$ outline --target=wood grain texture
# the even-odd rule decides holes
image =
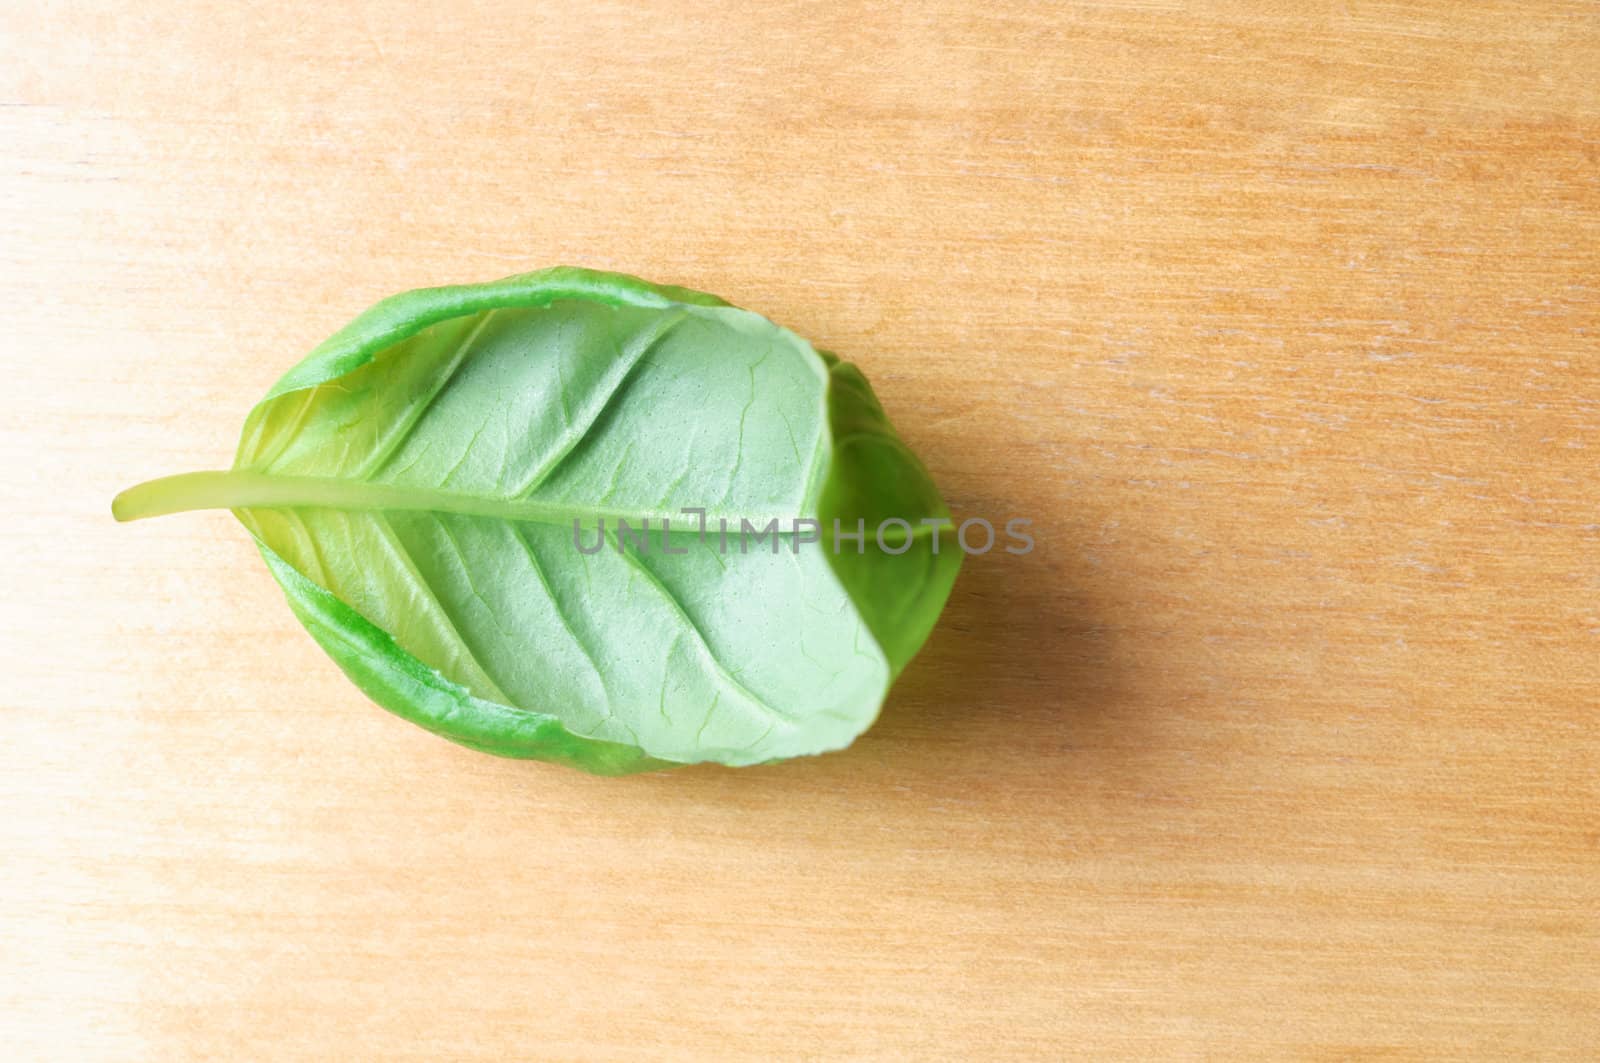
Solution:
[[[1600,5],[1590,2],[783,4],[140,4],[119,2],[0,10],[1,497],[0,740],[0,1037],[13,1059],[444,1059],[1596,1058],[1600,1030]],[[969,561],[941,626],[872,731],[846,753],[788,765],[604,780],[456,749],[369,705],[313,646],[226,513],[114,526],[109,497],[138,478],[227,462],[246,408],[302,353],[375,298],[416,285],[479,280],[568,261],[722,293],[859,362],[960,514],[1034,518],[1038,551]]]

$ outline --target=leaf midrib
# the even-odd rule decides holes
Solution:
[[[630,527],[642,528],[646,519],[657,529],[665,521],[678,521],[685,531],[699,529],[699,516],[678,511],[649,511],[481,495],[441,489],[368,482],[331,477],[289,476],[245,470],[217,470],[181,474],[153,480],[126,490],[113,501],[113,514],[121,521],[201,509],[271,509],[326,508],[359,511],[420,511],[460,514],[515,522],[567,527],[576,522],[583,527],[593,527],[601,520],[629,522]],[[776,518],[781,535],[794,534],[783,526],[792,519],[815,519],[814,515],[800,513],[759,515],[720,513],[707,510],[708,535],[717,520],[727,519],[731,531],[746,519],[760,529]]]

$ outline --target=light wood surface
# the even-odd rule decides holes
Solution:
[[[1600,1042],[1600,5],[1590,2],[1241,4],[1109,0],[1061,5],[201,4],[8,4],[0,15],[1,401],[0,1044],[24,1059],[531,1059],[1598,1058]],[[845,753],[788,765],[607,780],[466,752],[382,712],[355,691],[294,621],[235,521],[218,512],[115,526],[108,500],[135,479],[228,462],[244,412],[287,365],[375,298],[413,286],[487,279],[559,262],[610,268],[715,291],[858,361],[960,514],[1032,517],[1038,551],[969,561],[938,630],[871,732]]]

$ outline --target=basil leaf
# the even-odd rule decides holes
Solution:
[[[487,284],[411,291],[376,304],[287,373],[247,417],[233,469],[152,480],[118,495],[112,510],[122,520],[198,508],[231,508],[253,535],[298,619],[358,686],[385,708],[463,745],[501,755],[551,760],[610,775],[702,760],[741,766],[843,747],[872,723],[891,684],[929,634],[961,562],[951,535],[934,533],[950,516],[922,465],[897,437],[860,372],[765,319],[707,295],[612,274],[560,267]],[[622,537],[618,523],[652,529],[647,539]]]

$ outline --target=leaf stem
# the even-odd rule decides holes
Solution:
[[[230,508],[249,503],[260,504],[256,492],[250,490],[254,483],[242,482],[241,477],[252,481],[264,478],[229,470],[191,472],[164,477],[138,484],[119,493],[112,502],[113,516],[119,521],[128,521],[192,510]]]

